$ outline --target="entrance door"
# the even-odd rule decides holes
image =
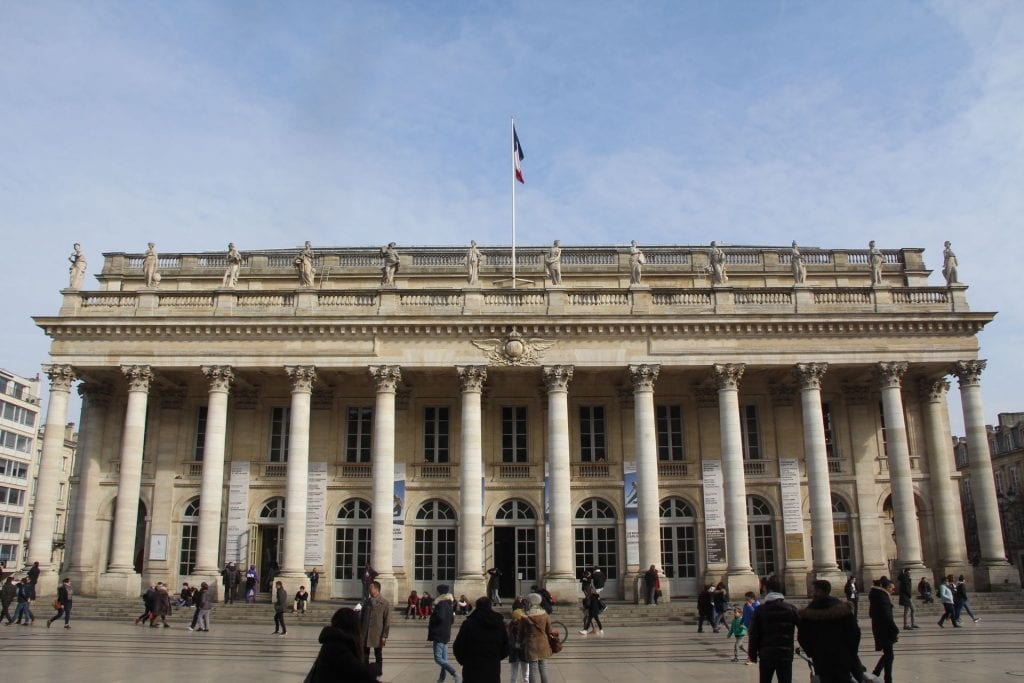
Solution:
[[[414,582],[413,589],[419,592],[435,592],[437,583],[452,583],[455,579],[455,528],[419,528],[415,530],[414,553]]]
[[[371,527],[337,527],[335,535],[334,595],[342,597],[362,597],[362,570],[369,562],[370,557]]]
[[[494,566],[500,571],[499,588],[500,595],[504,597],[514,596],[516,591],[515,576],[516,569],[515,546],[515,527],[494,527]]]
[[[257,565],[259,574],[260,592],[266,592],[270,591],[273,580],[279,572],[283,549],[283,527],[275,525],[264,525],[259,527],[259,554],[260,560]]]
[[[680,498],[673,497],[664,500],[660,505],[660,518],[661,562],[671,596],[695,596],[699,590],[697,583],[697,566],[698,562],[695,517],[692,507]]]
[[[513,499],[504,502],[498,509],[495,516],[494,537],[494,564],[502,573],[499,585],[501,597],[506,597],[527,594],[527,587],[537,582],[537,547],[536,514],[532,506],[524,501]]]

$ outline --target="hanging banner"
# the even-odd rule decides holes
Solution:
[[[787,558],[791,560],[805,560],[801,497],[799,461],[794,459],[779,459],[781,498],[785,541]]]
[[[634,566],[639,566],[640,559],[639,552],[638,497],[636,474],[636,461],[623,462],[623,473],[625,512],[626,558],[627,565]]]
[[[720,460],[702,460],[702,466],[705,524],[706,555],[708,564],[726,563],[726,530],[724,510],[724,494],[722,474],[722,465]]]
[[[545,574],[550,572],[550,539],[551,535],[550,530],[550,481],[547,462],[544,463],[544,492],[543,505],[544,509],[543,514],[545,530],[544,529],[545,547]]]
[[[231,461],[230,470],[225,546],[225,556],[226,562],[234,562],[240,566],[244,566],[248,557],[248,500],[250,463],[246,461]]]
[[[405,554],[404,545],[404,529],[406,486],[406,465],[402,463],[395,463],[394,468],[393,519],[392,552],[392,566],[404,566],[404,558]]]
[[[305,564],[310,567],[322,567],[324,563],[324,539],[326,520],[327,462],[309,462],[306,517]]]

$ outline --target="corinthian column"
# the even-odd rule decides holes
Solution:
[[[122,366],[122,370],[128,381],[128,397],[120,451],[120,467],[116,505],[114,513],[110,558],[108,569],[109,573],[120,575],[134,575],[134,555],[141,482],[142,465],[148,397],[148,392],[153,376],[151,368],[146,365]],[[138,580],[123,582],[129,590]]]
[[[824,426],[821,403],[821,381],[828,368],[827,363],[801,363],[796,365],[796,373],[800,383],[805,461],[810,502],[813,566],[815,573],[825,579],[834,580],[839,572],[836,558],[830,487]]]
[[[1011,570],[1007,561],[1004,546],[995,485],[980,389],[980,376],[988,362],[984,360],[958,361],[953,370],[959,381],[970,466],[971,490],[975,507],[981,557],[981,565],[975,573],[976,588],[980,590],[1006,590],[1020,587],[1020,581],[1016,572]]]
[[[303,366],[286,366],[285,370],[292,381],[289,427],[288,454],[286,477],[286,497],[283,564],[281,575],[290,579],[302,579],[304,575],[306,512],[308,493],[309,428],[310,420],[311,391],[316,378],[316,370],[313,365]]]
[[[547,392],[548,401],[547,428],[547,460],[549,472],[550,518],[550,570],[546,580],[549,588],[553,585],[560,590],[569,582],[575,583],[571,521],[572,517],[571,504],[568,405],[568,386],[573,376],[573,366],[558,366],[543,367],[543,379]]]
[[[56,580],[52,576],[52,558],[54,526],[59,489],[60,468],[63,452],[68,400],[72,383],[77,379],[74,370],[70,365],[44,365],[43,369],[50,380],[50,393],[37,481],[32,531],[28,547],[28,564],[38,561],[41,571],[39,591],[45,593],[56,589]]]
[[[901,381],[908,368],[907,362],[880,362],[877,367],[877,375],[880,386],[885,424],[886,444],[897,548],[897,568],[909,567],[916,572],[923,570],[922,546],[914,496],[912,473],[901,391]]]
[[[758,581],[751,568],[742,445],[738,390],[738,385],[745,369],[745,364],[715,364],[712,369],[718,387],[724,498],[726,522],[727,571],[728,590],[731,594],[740,595],[758,588]]]
[[[486,366],[458,366],[457,370],[459,375],[462,399],[460,445],[460,487],[461,527],[459,535],[459,582],[470,581],[481,583],[478,589],[482,587],[483,565],[483,549],[482,526],[483,503],[481,481],[482,475],[481,392],[487,377]]]
[[[397,387],[401,380],[401,369],[397,366],[383,365],[368,368],[376,386],[376,395],[371,454],[373,487],[371,545],[371,564],[379,574],[378,579],[382,584],[386,596],[393,600],[397,597],[393,571],[392,531],[393,517],[395,454],[395,400]]]
[[[197,561],[193,574],[214,577],[218,574],[218,559],[220,544],[220,526],[222,506],[227,412],[229,391],[234,375],[231,366],[203,366],[202,371],[209,383],[206,428],[203,455],[198,535]]]
[[[629,371],[634,391],[634,433],[637,463],[639,550],[640,559],[639,566],[641,573],[650,565],[661,566],[661,556],[658,467],[654,399],[654,385],[660,370],[658,365],[631,365]]]

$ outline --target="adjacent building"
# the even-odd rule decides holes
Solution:
[[[21,377],[0,368],[0,563],[9,571],[22,568],[23,546],[30,520],[28,512],[31,495],[32,472],[40,410],[40,379]]]
[[[75,384],[83,398],[74,507],[65,568],[83,593],[137,595],[142,581],[216,580],[225,562],[257,566],[264,588],[275,576],[292,586],[318,567],[324,595],[357,596],[363,570],[372,565],[390,597],[448,582],[469,595],[481,593],[486,569],[499,568],[505,596],[542,582],[558,595],[574,595],[581,570],[599,565],[608,577],[606,593],[631,599],[640,573],[652,564],[661,570],[666,595],[693,595],[704,582],[725,580],[734,595],[757,587],[758,577],[775,573],[800,594],[812,578],[856,573],[867,579],[905,566],[920,574],[968,571],[946,399],[950,375],[959,380],[972,466],[991,469],[981,398],[978,334],[995,314],[969,310],[964,284],[930,286],[922,249],[658,246],[562,246],[547,247],[345,248],[168,254],[106,253],[96,290],[65,289],[60,311],[34,319],[51,340],[50,396],[29,558],[51,566],[51,537],[59,491],[68,398]],[[980,477],[972,485],[981,530],[975,579],[980,589],[1015,579],[999,534],[996,482]]]

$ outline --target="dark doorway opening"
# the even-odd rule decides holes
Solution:
[[[500,596],[511,597],[516,595],[517,578],[516,573],[516,566],[515,527],[494,527],[494,565],[501,573],[499,581]]]
[[[278,559],[281,553],[280,544],[282,540],[282,527],[275,525],[260,526],[262,538],[260,563],[259,568],[260,592],[270,592],[272,582],[279,572]]]

